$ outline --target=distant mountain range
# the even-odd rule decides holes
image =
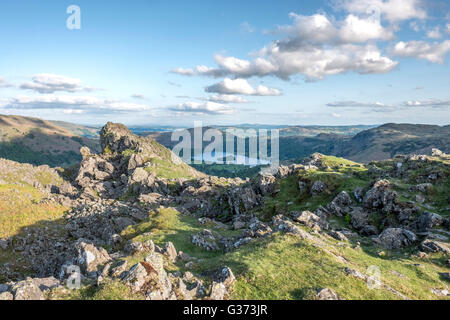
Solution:
[[[386,124],[379,126],[356,125],[352,126],[303,126],[261,125],[244,124],[233,126],[218,126],[204,127],[203,130],[214,128],[224,133],[228,128],[243,129],[279,129],[280,137],[280,160],[285,163],[294,162],[315,152],[343,157],[360,162],[388,159],[400,154],[430,154],[432,148],[437,148],[447,153],[450,153],[450,125],[443,126],[410,124]],[[98,136],[99,128],[58,121],[49,121],[28,117],[0,115],[0,157],[21,162],[37,164],[48,164],[52,166],[66,166],[76,162],[81,158],[79,150],[82,146],[88,146],[94,152],[99,150]],[[141,126],[130,129],[136,134],[150,137],[166,147],[171,148],[179,142],[171,141],[172,130],[177,128],[166,126],[147,127]],[[194,129],[189,129],[192,135]],[[209,143],[204,142],[204,147]]]

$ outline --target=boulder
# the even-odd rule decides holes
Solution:
[[[95,276],[98,270],[98,267],[110,261],[112,257],[110,257],[105,249],[96,247],[91,243],[87,243],[82,240],[75,243],[75,248],[78,254],[76,260],[82,271],[84,273],[90,276]]]
[[[349,210],[349,206],[353,203],[351,199],[347,192],[343,191],[342,191],[328,204],[326,209],[331,213],[337,216],[343,216],[347,214]]]
[[[295,222],[298,222],[307,226],[311,228],[319,227],[319,229],[328,229],[328,223],[322,219],[320,217],[309,211],[304,211],[300,212],[296,211],[294,211],[290,213],[290,214],[292,218]]]
[[[322,289],[318,290],[318,292],[316,296],[317,300],[339,300],[339,298],[335,291],[332,291],[334,290],[327,288]]]
[[[393,250],[398,249],[409,246],[413,244],[417,241],[417,236],[412,232],[408,230],[400,228],[388,228],[381,233],[374,241],[385,248]]]
[[[373,186],[365,195],[363,201],[364,207],[370,210],[380,210],[386,214],[393,211],[396,201],[398,194],[394,191],[390,190],[391,184],[388,180],[378,180]]]
[[[38,285],[31,279],[26,279],[28,280],[20,281],[13,285],[11,290],[13,294],[14,298],[14,300],[45,300],[44,294],[43,293],[40,289]]]
[[[369,224],[369,215],[367,211],[362,208],[358,207],[356,207],[350,212],[351,222],[352,226],[358,231],[362,229]]]
[[[223,283],[219,283],[213,282],[211,287],[211,291],[210,298],[212,300],[224,300],[224,299],[227,294],[227,290],[224,284]]]
[[[425,252],[440,252],[446,254],[450,254],[450,247],[448,244],[441,242],[429,239],[425,239],[420,245],[420,249]]]
[[[147,274],[148,276],[147,268],[142,264],[144,263],[136,263],[138,264],[133,265],[124,279],[123,279],[130,288],[134,291],[140,291],[147,281]]]
[[[417,227],[420,232],[426,232],[430,231],[433,227],[442,225],[444,221],[444,220],[440,215],[430,212],[426,211],[418,218],[417,223]]]
[[[320,181],[315,181],[312,185],[310,190],[310,194],[313,196],[316,196],[324,192],[328,189],[327,185],[324,182]]]

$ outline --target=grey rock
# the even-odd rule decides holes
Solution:
[[[326,288],[318,290],[318,292],[316,296],[317,300],[339,300],[339,298],[335,291],[332,290],[328,288]]]
[[[400,228],[388,228],[381,233],[375,241],[375,242],[388,249],[392,249],[393,250],[398,249],[409,246],[413,244],[417,241],[417,236],[412,232],[408,230]]]

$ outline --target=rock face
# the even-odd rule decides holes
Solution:
[[[404,229],[398,228],[388,228],[381,233],[378,238],[376,242],[385,248],[394,250],[413,245],[418,239],[416,235],[412,232]]]
[[[327,209],[329,212],[337,216],[342,216],[346,215],[349,211],[349,207],[352,203],[352,201],[348,193],[344,191],[343,191],[337,195],[333,200],[332,202],[328,204]]]
[[[418,218],[417,223],[418,230],[421,232],[426,232],[430,231],[433,227],[442,225],[444,221],[444,220],[440,215],[430,212],[426,211]]]

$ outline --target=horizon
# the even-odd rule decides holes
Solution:
[[[271,1],[218,3],[204,0],[188,3],[181,1],[166,2],[137,0],[131,5],[118,2],[86,1],[54,1],[4,0],[0,5],[0,34],[4,40],[4,50],[0,52],[0,113],[22,115],[95,126],[108,121],[120,122],[130,126],[167,126],[192,127],[195,120],[208,125],[235,125],[249,123],[261,123],[265,125],[320,126],[378,125],[382,123],[403,123],[447,125],[450,118],[450,107],[448,54],[450,47],[450,2],[438,0],[424,2],[417,0],[325,0],[312,3],[289,0],[275,3]]]

